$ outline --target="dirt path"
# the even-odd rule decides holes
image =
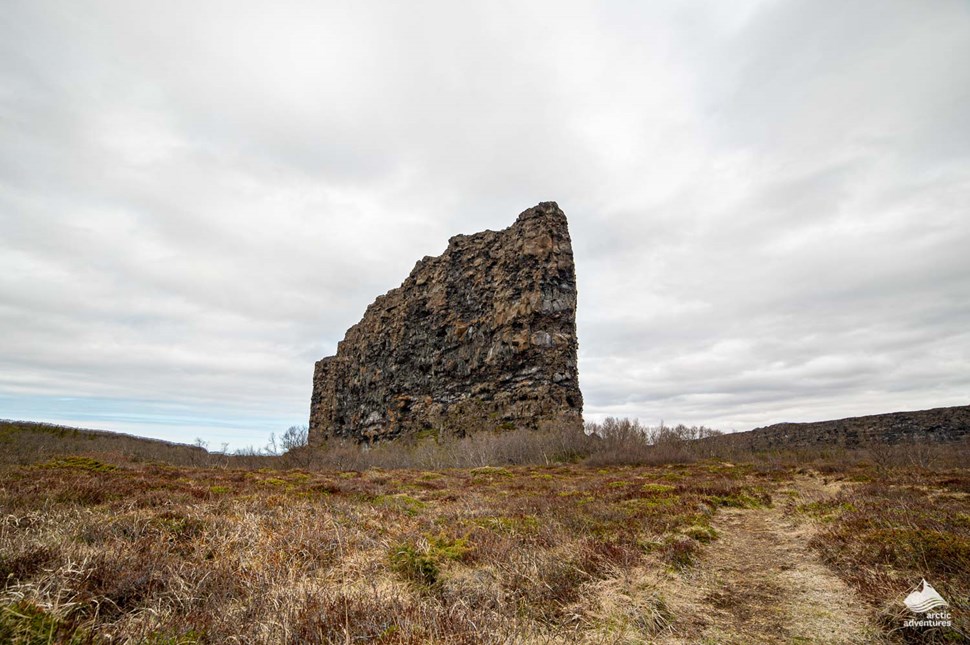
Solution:
[[[675,619],[669,631],[657,641],[661,643],[730,643],[735,644],[772,643],[873,643],[882,640],[867,616],[864,603],[850,588],[821,563],[807,544],[815,530],[809,522],[796,523],[784,515],[784,499],[778,499],[773,508],[719,511],[713,524],[721,537],[709,545],[696,565],[664,582],[663,594]],[[794,488],[802,499],[820,499],[836,492],[807,477],[799,480]]]

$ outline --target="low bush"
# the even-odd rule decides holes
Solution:
[[[442,564],[448,561],[461,561],[472,549],[467,538],[449,538],[442,534],[435,536],[426,535],[414,542],[392,545],[389,552],[391,568],[408,580],[430,587],[438,583]]]

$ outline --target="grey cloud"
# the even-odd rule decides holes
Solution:
[[[127,3],[12,2],[0,32],[0,350],[0,407],[35,415],[45,397],[79,397],[78,413],[51,403],[59,418],[102,418],[113,427],[167,432],[239,429],[242,445],[266,435],[240,420],[305,417],[313,360],[330,352],[375,296],[399,284],[421,256],[440,253],[451,235],[508,226],[519,211],[541,200],[556,199],[570,217],[580,287],[580,372],[590,417],[616,414],[744,428],[756,424],[968,402],[969,261],[970,129],[962,114],[970,83],[958,62],[970,58],[970,12],[963,3],[854,2],[837,4],[794,1],[737,3],[556,3],[549,6],[363,3]],[[170,405],[186,407],[177,424]]]

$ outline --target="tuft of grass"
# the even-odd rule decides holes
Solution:
[[[54,643],[65,645],[89,645],[97,642],[85,630],[79,629],[28,601],[22,601],[0,607],[0,642],[18,645],[50,645]]]
[[[186,630],[174,630],[174,632],[159,633],[151,634],[146,641],[146,645],[196,645],[211,642],[206,636],[205,632],[192,629]]]
[[[171,511],[165,511],[150,520],[149,525],[156,527],[172,541],[177,542],[186,542],[200,537],[207,526],[203,520],[192,517],[187,517]]]
[[[472,549],[467,538],[450,538],[442,534],[435,536],[426,536],[415,542],[391,545],[388,558],[392,569],[405,579],[429,587],[435,586],[439,581],[442,566],[445,562],[462,560]]]
[[[699,550],[698,542],[685,536],[678,536],[668,540],[661,550],[662,559],[675,569],[684,569],[692,565],[696,560]]]
[[[678,504],[678,500],[673,497],[662,497],[658,498],[635,498],[621,501],[620,505],[627,513],[632,514],[651,513],[660,511],[667,512],[662,509],[668,509]]]
[[[438,561],[424,549],[412,544],[398,544],[391,547],[389,557],[391,568],[405,579],[422,585],[431,586],[435,585],[438,581],[440,570]]]
[[[51,562],[56,554],[54,549],[48,546],[40,545],[26,545],[14,552],[0,552],[0,582],[15,582],[29,578]]]
[[[482,466],[484,467],[473,468],[468,472],[474,477],[486,477],[488,478],[501,477],[505,478],[514,476],[512,472],[506,468],[489,466]]]
[[[45,468],[58,469],[56,468],[83,470],[95,472],[108,472],[116,470],[117,466],[100,461],[90,457],[78,456],[70,456],[66,457],[52,459],[44,464],[40,464],[40,468]]]
[[[419,499],[410,496],[405,494],[397,494],[393,495],[379,495],[373,498],[373,504],[400,510],[405,514],[412,517],[416,516],[422,511],[427,508],[428,504]]]
[[[848,512],[854,512],[857,510],[853,504],[844,501],[832,500],[822,500],[804,504],[800,504],[795,507],[795,511],[813,518],[820,521],[831,521],[843,513]]]
[[[540,525],[537,517],[532,515],[514,517],[504,516],[486,517],[477,519],[476,523],[485,528],[510,535],[533,534],[538,531]]]
[[[708,543],[713,541],[718,538],[718,533],[713,527],[702,525],[692,525],[681,531],[684,535],[702,543]]]

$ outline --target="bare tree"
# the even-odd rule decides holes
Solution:
[[[303,447],[308,444],[308,428],[305,426],[290,426],[280,437],[279,442],[280,446],[284,452]]]
[[[276,437],[275,432],[270,434],[268,442],[264,449],[264,453],[271,456],[278,456],[280,453],[278,442]]]

